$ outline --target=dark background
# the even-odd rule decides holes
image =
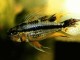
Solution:
[[[80,43],[72,42],[66,42],[56,41],[56,45],[55,50],[56,48],[55,52],[56,60],[71,60],[76,59],[74,60],[80,59],[80,55],[79,57],[80,53]]]
[[[18,43],[13,42],[9,40],[5,41],[0,41],[0,60],[35,60],[36,59],[36,55],[41,52],[39,52],[39,51],[32,47],[27,43],[24,42]],[[56,50],[52,50],[56,53],[53,53],[55,57],[55,60],[66,60],[67,59],[68,60],[77,59],[75,60],[80,59],[79,55],[80,53],[80,43],[72,42],[67,42],[55,41],[55,48],[54,49]]]

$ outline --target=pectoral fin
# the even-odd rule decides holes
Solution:
[[[33,41],[32,43],[31,41],[31,44],[39,48],[41,48],[42,45],[38,42],[37,41]]]

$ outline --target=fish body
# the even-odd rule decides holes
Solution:
[[[71,19],[58,23],[55,22],[56,18],[55,14],[51,16],[50,17],[46,16],[41,17],[37,20],[29,21],[31,22],[22,23],[14,27],[9,30],[8,35],[10,36],[11,40],[18,42],[27,42],[34,47],[39,50],[43,52],[45,52],[42,48],[43,46],[38,42],[41,40],[51,37],[56,37],[54,36],[58,37],[56,36],[63,36],[61,37],[67,36],[61,33],[56,33],[62,31],[62,28],[69,27],[75,24],[76,20],[75,19]]]

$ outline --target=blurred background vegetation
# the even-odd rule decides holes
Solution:
[[[35,14],[35,16],[44,15],[44,7],[46,4],[45,5],[46,1],[44,0],[43,1],[42,3],[41,0],[36,1],[38,0],[28,0],[30,1],[26,0],[0,0],[0,60],[7,60],[5,59],[10,60],[46,60],[44,59],[49,60],[49,59],[52,60],[52,56],[51,55],[53,54],[48,54],[37,51],[35,48],[31,47],[28,43],[24,43],[22,42],[20,43],[14,42],[9,39],[7,34],[8,30],[16,25],[21,23],[29,19],[33,19]],[[39,11],[43,10],[42,11],[42,12]]]

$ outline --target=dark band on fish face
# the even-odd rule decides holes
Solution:
[[[18,25],[12,28],[11,27],[7,33],[9,35],[11,35],[11,33],[15,35],[16,34],[18,33],[18,29],[19,29],[23,26],[27,24],[28,23],[22,23]]]

